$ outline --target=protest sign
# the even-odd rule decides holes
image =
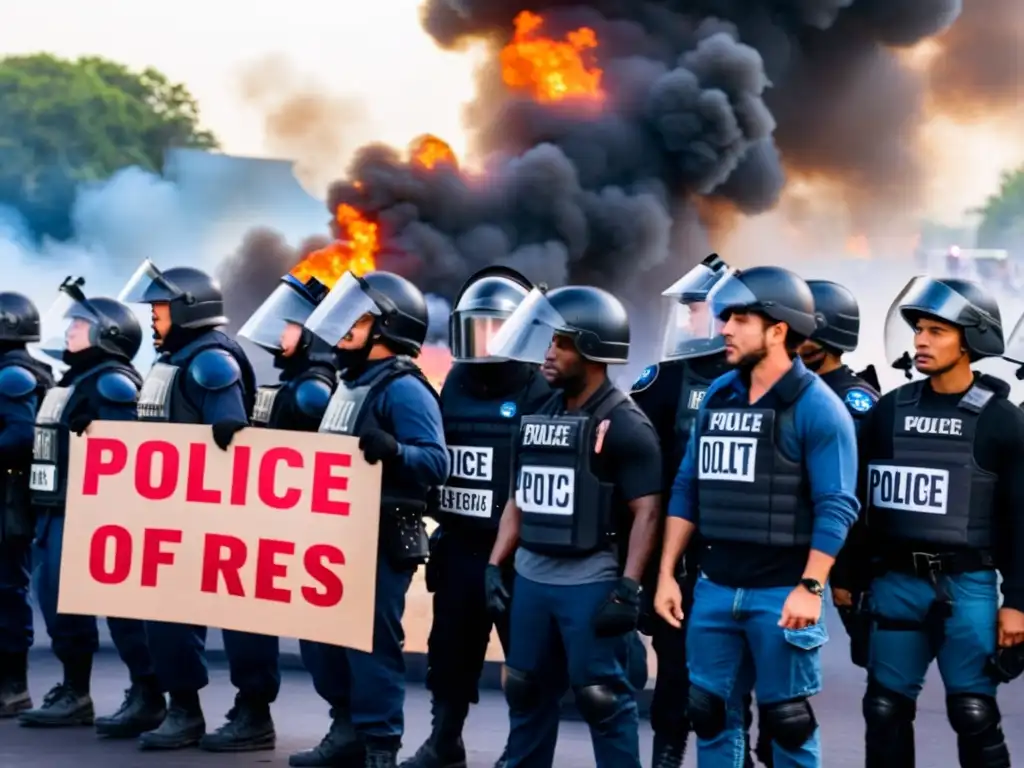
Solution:
[[[215,446],[208,426],[142,423],[95,422],[85,437],[72,437],[59,601],[59,612],[167,621],[300,638],[371,651],[380,495],[381,465],[368,466],[353,437],[250,428],[239,432],[226,453]]]

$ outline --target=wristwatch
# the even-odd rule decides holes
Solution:
[[[821,597],[824,595],[824,589],[820,582],[811,578],[802,578],[799,583],[803,587],[812,594]]]

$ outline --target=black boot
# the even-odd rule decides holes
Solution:
[[[235,704],[226,716],[227,722],[213,733],[205,735],[199,743],[201,749],[212,752],[248,752],[274,749],[276,742],[275,726],[271,717],[269,703],[238,694],[235,700]]]
[[[289,759],[289,766],[296,768],[329,768],[341,766],[345,768],[362,768],[364,760],[364,747],[347,713],[332,711],[332,721],[329,731],[317,747],[291,755]]]
[[[133,682],[130,688],[126,691],[123,703],[113,715],[97,718],[95,723],[98,736],[110,738],[135,738],[146,732],[158,728],[165,718],[167,711],[165,699],[154,679],[145,679]]]
[[[176,750],[198,745],[205,732],[205,720],[199,703],[198,692],[191,691],[187,692],[172,692],[166,716],[158,728],[144,733],[139,738],[139,748],[143,750]]]
[[[365,750],[366,748],[365,760],[362,768],[398,768],[397,757],[399,746],[391,742],[377,742],[373,740],[367,740]]]
[[[435,701],[432,707],[433,713],[432,732],[413,757],[402,762],[401,768],[466,768],[466,754],[461,732],[468,712],[468,704],[453,705]]]
[[[652,768],[682,768],[687,742],[687,732],[683,731],[680,739],[678,734],[674,734],[670,737],[656,732],[654,736],[652,755]]]
[[[33,708],[32,700],[27,688],[27,653],[6,654],[0,654],[0,719],[16,717],[20,713]]]

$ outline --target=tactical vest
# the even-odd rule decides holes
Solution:
[[[813,509],[802,456],[791,458],[781,451],[779,438],[783,430],[792,429],[794,406],[816,377],[808,372],[800,381],[794,398],[774,409],[726,405],[727,396],[720,390],[714,394],[702,413],[696,459],[700,533],[706,539],[785,547],[809,545],[813,524]]]
[[[696,416],[706,394],[710,384],[713,380],[698,375],[690,364],[684,363],[683,376],[679,399],[676,411],[675,432],[679,446],[683,454],[691,434]]]
[[[891,538],[951,547],[992,548],[996,476],[980,468],[975,461],[974,444],[978,421],[982,412],[997,397],[993,391],[976,382],[955,407],[920,409],[920,397],[926,382],[922,380],[905,385],[897,391],[893,435],[893,459],[872,461],[868,467],[867,490],[869,526]]]
[[[88,398],[95,389],[96,381],[100,375],[115,371],[126,375],[138,384],[142,382],[133,368],[115,360],[108,360],[85,371],[66,386],[54,387],[48,391],[38,411],[34,433],[33,458],[30,477],[31,500],[33,504],[49,508],[62,508],[66,505],[68,467],[70,451],[70,432],[68,426],[68,418],[76,409],[84,398]]]
[[[603,442],[608,418],[613,410],[629,401],[625,394],[611,387],[598,401],[578,414],[561,413],[563,395],[557,394],[535,415],[522,417],[517,444],[517,477],[515,499],[521,514],[520,545],[531,551],[551,556],[580,557],[596,552],[606,546],[615,530],[613,484],[604,482],[599,478],[600,454],[595,452]]]
[[[320,380],[333,389],[336,381],[323,374],[311,372],[304,372],[290,381],[277,384],[260,386],[257,390],[250,420],[253,426],[276,429],[295,429],[294,425],[285,422],[289,413],[294,413],[294,400],[296,388],[303,382],[311,378]]]

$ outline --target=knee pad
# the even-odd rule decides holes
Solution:
[[[862,704],[862,711],[867,727],[882,730],[902,727],[913,723],[916,717],[916,702],[910,698],[892,691],[870,679]]]
[[[688,715],[694,732],[700,739],[707,740],[712,739],[724,731],[727,723],[727,706],[725,700],[691,683],[688,705]]]
[[[530,674],[506,666],[506,679],[504,688],[505,698],[511,710],[520,712],[532,709],[539,700],[540,685]]]
[[[810,704],[805,698],[762,705],[759,708],[761,727],[766,728],[771,739],[783,749],[794,750],[802,746],[814,733],[817,727],[817,722]]]
[[[577,708],[583,718],[589,725],[595,726],[613,717],[619,705],[619,698],[614,690],[607,685],[599,684],[575,687],[574,694]]]
[[[961,693],[947,696],[947,715],[951,726],[958,736],[967,738],[978,737],[1001,723],[1001,715],[996,700],[991,697],[981,694]]]

